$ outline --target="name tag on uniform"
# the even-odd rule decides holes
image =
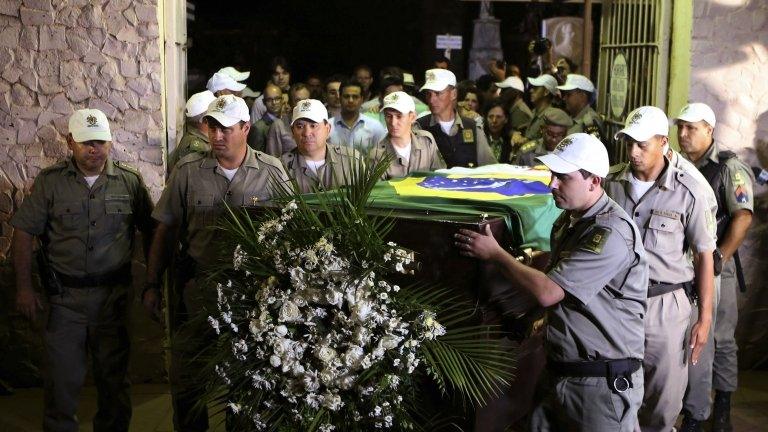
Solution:
[[[463,141],[466,143],[470,143],[474,142],[474,131],[470,129],[464,129],[463,132]]]

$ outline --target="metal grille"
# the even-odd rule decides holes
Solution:
[[[671,0],[608,0],[603,3],[601,23],[600,54],[598,78],[598,110],[605,120],[605,126],[611,159],[613,163],[626,161],[626,152],[623,146],[619,145],[613,140],[613,135],[622,128],[626,115],[634,108],[645,105],[653,105],[665,109],[667,90],[670,31]],[[612,99],[614,104],[622,99],[619,94],[611,95],[611,84],[614,61],[620,53],[626,60],[626,86],[614,84],[614,88],[626,88],[624,109],[611,109]]]

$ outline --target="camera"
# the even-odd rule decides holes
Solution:
[[[542,37],[533,41],[531,45],[531,52],[536,55],[541,56],[546,55],[552,45],[551,41],[546,38]]]

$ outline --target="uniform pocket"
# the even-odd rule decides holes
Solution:
[[[675,217],[676,213],[666,212],[663,214],[653,211],[647,225],[648,229],[644,241],[644,246],[648,249],[650,249],[657,253],[668,253],[677,250],[682,250],[683,235],[683,227],[681,222],[679,216]]]
[[[116,231],[124,229],[128,229],[126,225],[131,223],[132,207],[129,195],[106,194],[105,199],[105,210],[108,226],[111,231]]]
[[[197,193],[192,195],[190,206],[193,210],[192,223],[200,228],[210,226],[215,223],[216,215],[216,202],[213,194],[205,193]]]
[[[54,219],[59,222],[60,225],[63,230],[76,230],[80,224],[83,223],[84,214],[82,201],[68,201],[66,202],[61,202],[53,206],[53,211]]]

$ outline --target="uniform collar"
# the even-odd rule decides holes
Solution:
[[[426,149],[425,144],[418,140],[415,134],[411,131],[411,145],[410,154],[412,158],[415,153]],[[382,141],[384,145],[385,150],[395,158],[395,160],[400,161],[400,156],[394,147],[394,145],[391,141],[388,134]]]
[[[337,161],[336,154],[332,145],[326,143],[326,152],[324,160],[326,164],[333,164]],[[298,147],[292,151],[295,151],[296,159],[298,162],[299,166],[305,169],[309,169],[305,156],[300,153]]]
[[[675,178],[674,173],[679,171],[673,166],[668,158],[664,157],[665,166],[654,184],[662,186],[666,189],[675,190]],[[632,172],[630,163],[627,163],[619,174],[616,179],[629,183],[631,179]]]
[[[454,109],[454,126],[458,126],[461,129],[465,128],[464,127],[461,117],[458,112]],[[430,114],[430,122],[429,127],[439,124],[439,122],[434,114]]]
[[[574,117],[575,121],[577,119],[581,119],[587,115],[592,109],[590,105],[588,104]]]
[[[246,154],[243,163],[239,166],[244,167],[242,166],[258,169],[259,165],[255,152],[253,149],[246,145]],[[212,152],[208,152],[203,160],[201,164],[201,168],[215,168],[219,166],[218,161]]]
[[[66,171],[76,176],[79,175],[85,175],[79,171],[73,158],[69,158],[66,162]],[[113,160],[108,156],[105,163],[105,168],[103,172],[108,176],[116,176]]]
[[[701,159],[694,165],[699,168],[706,164],[707,161],[710,161],[714,163],[719,163],[718,150],[717,143],[713,140],[709,147]]]
[[[605,208],[609,206],[609,199],[607,194],[603,190],[601,197],[581,216],[579,220],[582,220],[592,218],[601,213],[604,213]]]

